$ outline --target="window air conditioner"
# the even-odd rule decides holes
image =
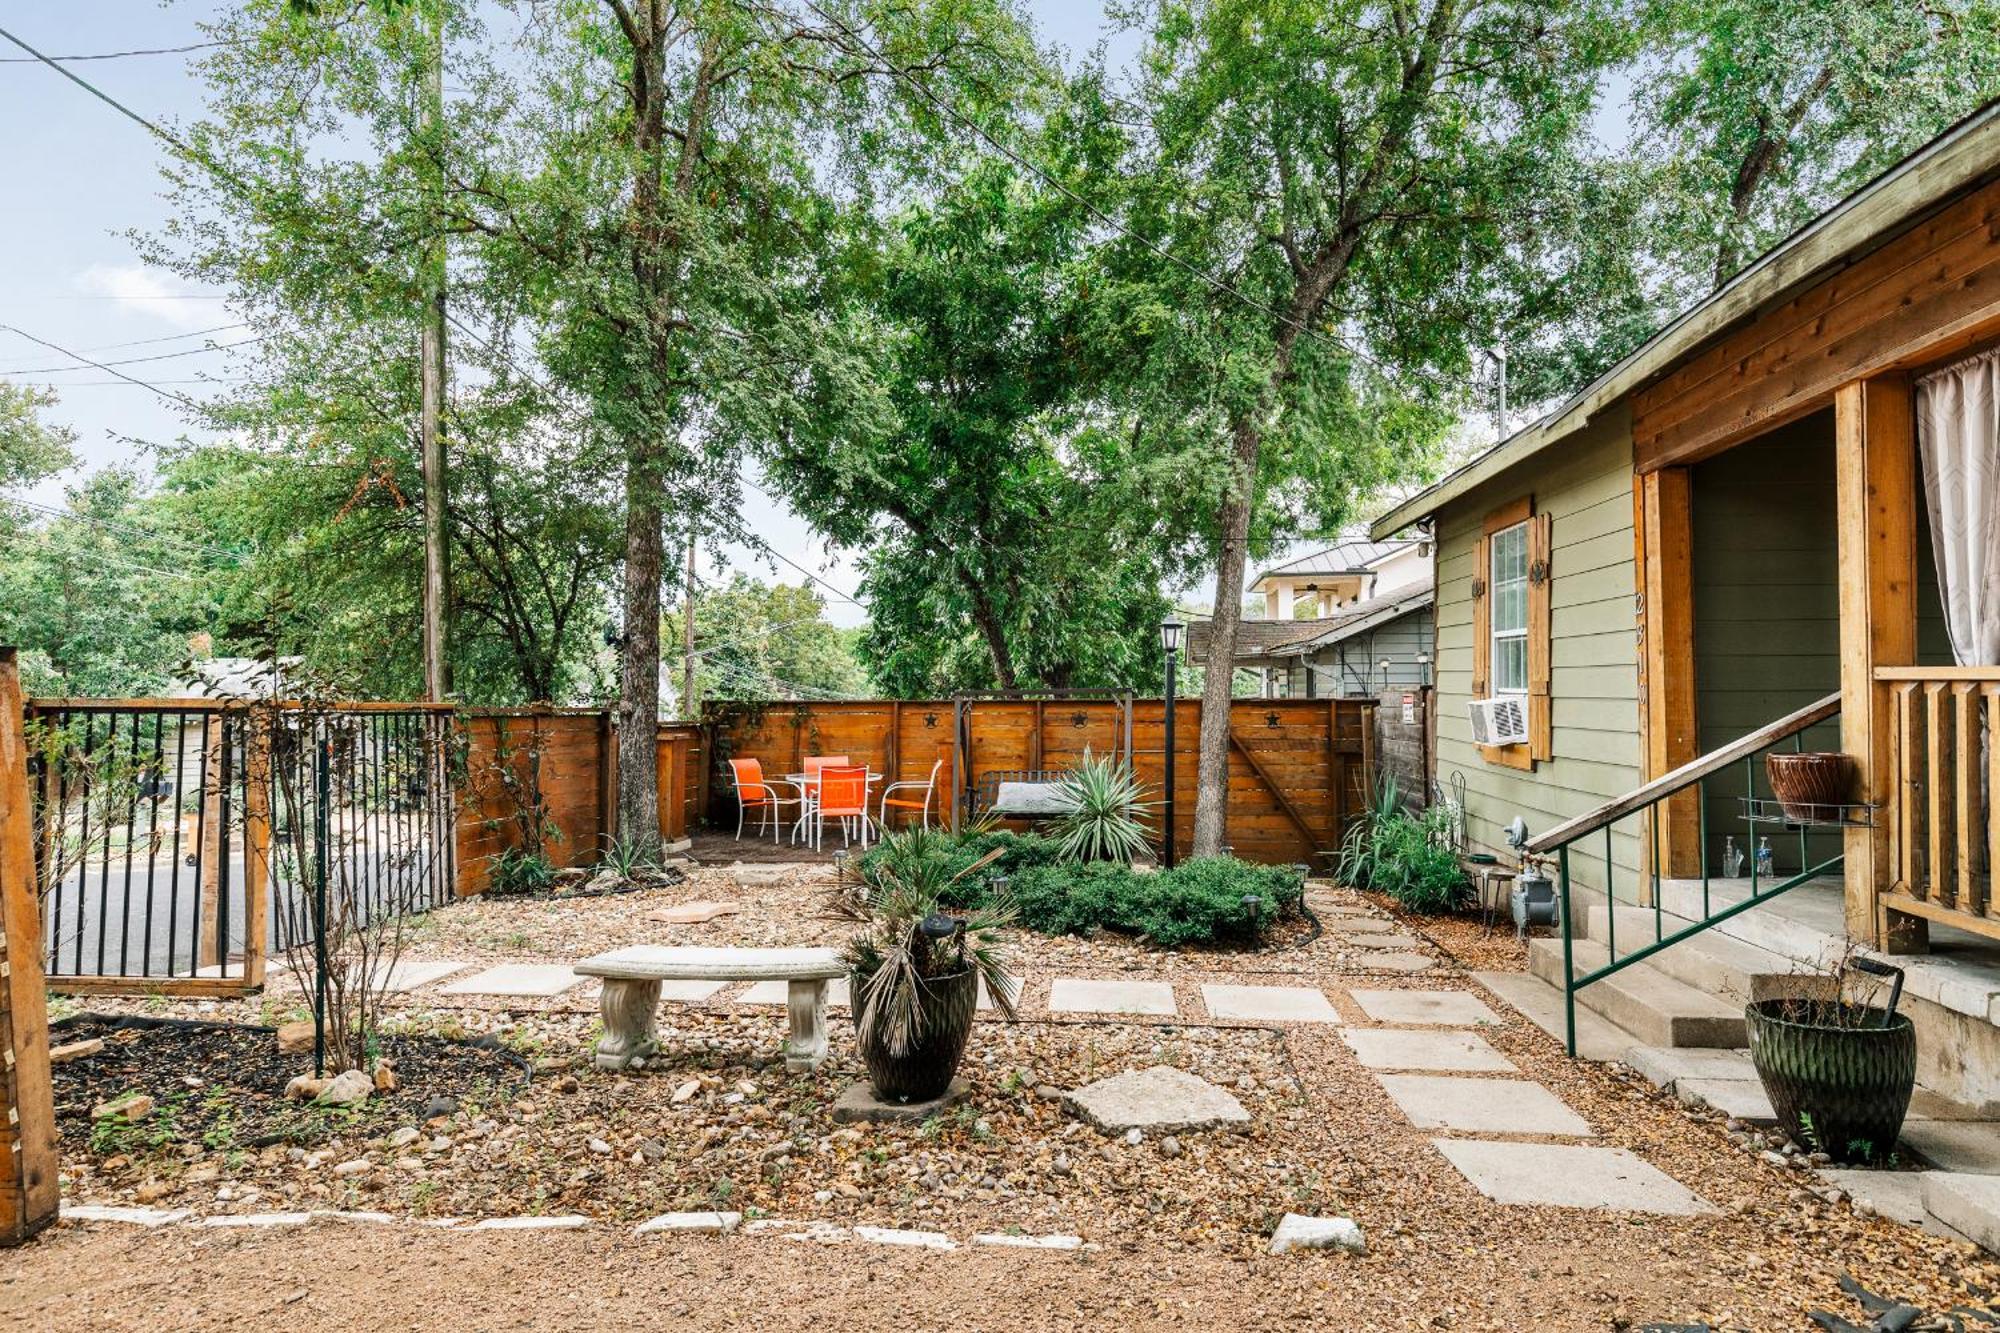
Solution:
[[[1497,746],[1526,743],[1528,739],[1526,707],[1523,697],[1510,695],[1471,701],[1468,707],[1474,744],[1485,746]]]

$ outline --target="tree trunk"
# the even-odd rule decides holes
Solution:
[[[663,557],[658,446],[649,449],[631,448],[627,466],[625,558],[623,604],[624,637],[618,709],[618,826],[621,839],[650,853],[660,843],[657,783],[657,729],[659,710],[661,580]]]
[[[1018,679],[1003,627],[985,591],[970,574],[961,571],[961,580],[968,589],[975,621],[987,643],[994,667],[998,687],[1005,690],[1019,689]]]
[[[1220,542],[1208,652],[1206,656],[1199,737],[1197,795],[1193,833],[1192,856],[1218,856],[1226,835],[1230,717],[1235,649],[1241,617],[1249,528],[1261,431],[1246,420],[1236,425],[1233,452],[1235,480],[1219,511]]]

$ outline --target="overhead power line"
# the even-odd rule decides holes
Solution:
[[[179,403],[194,411],[202,411],[201,405],[186,395],[173,390],[162,388],[113,368],[111,365],[93,360],[10,324],[0,324],[0,328],[14,333],[52,351],[97,368],[118,379],[149,390],[162,397]]]
[[[0,63],[12,63],[87,62],[149,56],[182,54],[236,44],[233,40],[215,40],[172,47],[132,49],[106,52],[47,56],[37,55],[26,57],[0,57]]]
[[[25,375],[82,370],[94,364],[102,368],[160,361],[216,352],[263,342],[276,335],[264,334],[227,343],[160,353],[77,366],[35,367],[0,370],[0,375]],[[63,353],[80,360],[76,353]]]

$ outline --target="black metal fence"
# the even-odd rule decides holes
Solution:
[[[30,702],[27,719],[34,835],[48,975],[54,979],[250,985],[261,978],[264,959],[311,938],[315,816],[314,737],[324,740],[330,774],[325,825],[328,862],[337,893],[351,894],[365,915],[418,913],[451,900],[455,871],[452,717],[447,710],[395,705],[338,705],[323,709],[196,700],[57,700]]]
[[[272,739],[272,949],[280,953],[311,941],[315,919],[313,895],[323,827],[329,892],[365,919],[419,914],[453,899],[455,871],[453,768],[454,726],[450,713],[430,709],[352,708],[323,713],[278,713],[274,720]],[[327,761],[323,811],[317,771],[320,748]]]

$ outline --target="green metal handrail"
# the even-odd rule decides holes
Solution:
[[[1754,840],[1757,822],[1749,822],[1750,896],[1717,909],[1712,905],[1708,854],[1707,779],[1742,762],[1746,796],[1756,799],[1755,757],[1789,740],[1801,750],[1805,730],[1839,714],[1839,694],[1832,695],[1697,759],[1609,803],[1530,840],[1524,850],[1539,857],[1553,853],[1558,863],[1560,918],[1563,939],[1566,1045],[1572,1059],[1576,1054],[1576,994],[1580,990],[1775,897],[1843,866],[1844,854],[1838,853],[1814,865],[1809,860],[1809,838],[1813,828],[1835,826],[1798,824],[1800,872],[1765,888],[1756,867]],[[1692,786],[1696,792],[1702,895],[1701,918],[1669,934],[1664,927],[1659,846],[1659,806]],[[1613,826],[1623,819],[1644,815],[1652,853],[1648,858],[1655,929],[1653,940],[1621,956],[1617,948],[1617,908]],[[1579,976],[1575,968],[1571,849],[1584,838],[1603,833],[1604,890],[1606,905],[1606,964]]]

